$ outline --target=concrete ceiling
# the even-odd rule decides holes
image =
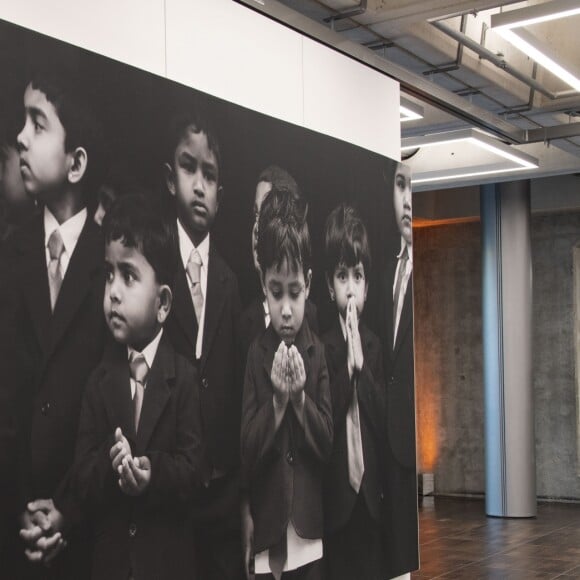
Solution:
[[[400,81],[402,96],[422,105],[426,114],[423,119],[402,124],[402,138],[467,127],[478,127],[540,159],[540,169],[535,171],[536,176],[580,172],[580,94],[505,41],[490,28],[491,14],[552,1],[536,0],[517,2],[509,0],[302,0],[269,0],[262,11],[361,60]],[[532,33],[558,55],[558,61],[580,70],[579,15],[527,27]],[[257,1],[241,0],[249,5]]]

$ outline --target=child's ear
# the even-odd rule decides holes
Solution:
[[[326,273],[325,277],[331,301],[335,301],[335,294],[333,285],[330,278],[329,277]]]
[[[176,192],[175,185],[174,173],[173,168],[170,163],[164,163],[164,167],[165,179],[167,187],[171,195],[175,196]]]
[[[305,279],[305,299],[308,299],[311,285],[312,275],[312,271],[313,270],[309,269],[306,274]]]
[[[157,312],[157,319],[160,324],[163,324],[167,318],[171,309],[172,301],[172,291],[168,285],[163,285],[159,287],[158,301],[159,299],[159,304]]]
[[[77,147],[71,154],[71,163],[67,175],[69,183],[76,184],[81,181],[86,171],[88,163],[88,156],[86,150],[82,147]]]
[[[263,294],[264,298],[268,297],[267,296],[266,288],[265,283],[265,275],[260,269],[260,281]]]

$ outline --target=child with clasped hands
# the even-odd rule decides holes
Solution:
[[[302,202],[286,195],[278,197],[274,188],[264,202],[259,220],[258,257],[261,270],[261,281],[271,320],[269,325],[249,348],[244,385],[241,439],[243,481],[248,491],[250,511],[254,526],[253,556],[256,578],[273,576],[277,580],[284,577],[316,579],[322,578],[322,472],[331,452],[333,433],[328,375],[322,344],[310,328],[303,313],[311,282],[309,234],[306,222],[306,209]]]
[[[272,366],[271,379],[274,392],[274,402],[277,425],[281,422],[284,413],[289,402],[291,403],[300,421],[302,414],[304,403],[304,388],[306,381],[306,374],[303,360],[298,350],[294,344],[288,347],[283,340],[277,349]]]
[[[125,494],[132,496],[138,496],[145,492],[150,482],[151,476],[151,465],[149,459],[145,456],[133,458],[130,445],[127,439],[123,434],[121,428],[117,427],[115,431],[115,443],[112,447],[109,454],[112,462],[112,467],[115,473],[119,475],[118,485]]]
[[[324,546],[327,577],[334,580],[371,579],[383,578],[381,539],[381,507],[383,499],[384,391],[381,343],[360,318],[366,302],[371,264],[370,246],[364,223],[354,208],[342,203],[327,217],[325,237],[325,265],[327,286],[331,300],[336,306],[337,314],[334,323],[322,337],[328,368],[333,413],[334,439],[332,455],[324,476],[324,505],[325,527]]]
[[[196,577],[194,539],[189,523],[190,502],[201,487],[203,454],[198,373],[191,363],[176,352],[163,328],[172,304],[172,286],[176,268],[175,239],[153,200],[144,195],[124,195],[113,205],[104,220],[106,282],[103,309],[113,340],[88,382],[83,400],[76,450],[74,473],[77,494],[83,503],[88,522],[93,530],[91,580],[157,579],[188,580]]]

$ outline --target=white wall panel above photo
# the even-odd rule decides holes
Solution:
[[[399,83],[344,55],[303,36],[304,48],[303,68],[304,74],[304,126],[369,149],[400,161],[400,134]]]
[[[0,0],[0,18],[154,73],[262,113],[327,134],[395,159],[400,159],[399,88],[397,82],[232,0],[101,0],[97,3],[90,0]]]
[[[302,96],[303,92],[302,69],[302,39],[301,35],[230,0],[189,0],[166,0],[167,30],[167,76],[171,79],[235,103],[296,124],[302,124],[303,117]]]

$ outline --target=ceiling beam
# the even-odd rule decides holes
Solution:
[[[526,130],[526,143],[530,143],[549,142],[553,140],[580,136],[580,122],[575,122],[548,127]]]

